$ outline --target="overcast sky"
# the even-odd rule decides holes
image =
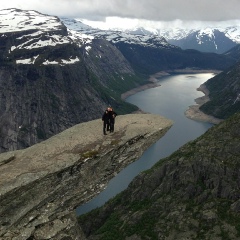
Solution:
[[[155,21],[175,21],[178,19],[185,21],[209,21],[213,22],[240,19],[239,9],[240,11],[240,0],[6,0],[1,3],[0,8],[19,8],[25,10],[36,10],[42,13],[63,17],[82,18],[94,20],[105,20],[105,17],[109,16],[113,16],[134,19],[143,19]]]

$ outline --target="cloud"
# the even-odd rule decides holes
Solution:
[[[115,16],[127,18],[137,18],[158,21],[172,21],[178,19],[189,21],[195,20],[202,21],[221,21],[239,19],[240,0],[159,0],[111,0],[36,0],[32,1],[26,0],[8,0],[1,3],[1,8],[5,8],[14,7],[26,10],[30,9],[39,11],[39,12],[62,17],[74,17],[98,20],[103,19],[108,16]]]

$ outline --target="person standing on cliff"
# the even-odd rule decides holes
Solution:
[[[102,116],[103,126],[103,134],[106,135],[106,128],[108,130],[110,128],[109,123],[110,122],[109,117],[109,113],[108,109],[106,109]]]
[[[110,132],[114,133],[112,132],[114,132],[115,119],[117,115],[117,113],[113,110],[114,109],[110,107],[108,108],[109,120]]]

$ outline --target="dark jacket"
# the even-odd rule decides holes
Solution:
[[[106,124],[109,120],[109,112],[106,110],[102,116],[102,122],[103,120]]]
[[[115,118],[117,115],[118,114],[114,111],[110,111],[108,112],[109,116],[109,119],[111,123],[114,123],[115,122]]]

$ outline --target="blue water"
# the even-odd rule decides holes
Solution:
[[[150,168],[161,159],[168,156],[190,140],[193,140],[204,133],[212,126],[212,124],[188,119],[183,113],[188,109],[188,106],[195,104],[194,99],[203,96],[203,93],[196,90],[202,83],[206,82],[209,78],[213,77],[213,73],[202,73],[200,74],[183,74],[164,77],[159,80],[159,85],[160,86],[137,93],[127,98],[126,101],[130,103],[134,104],[144,111],[150,113],[158,114],[174,121],[174,123],[170,130],[158,141],[145,151],[141,158],[127,167],[109,182],[107,188],[91,201],[77,208],[77,215],[83,214],[102,205],[111,198],[122,191],[127,188],[132,179],[141,172]]]

